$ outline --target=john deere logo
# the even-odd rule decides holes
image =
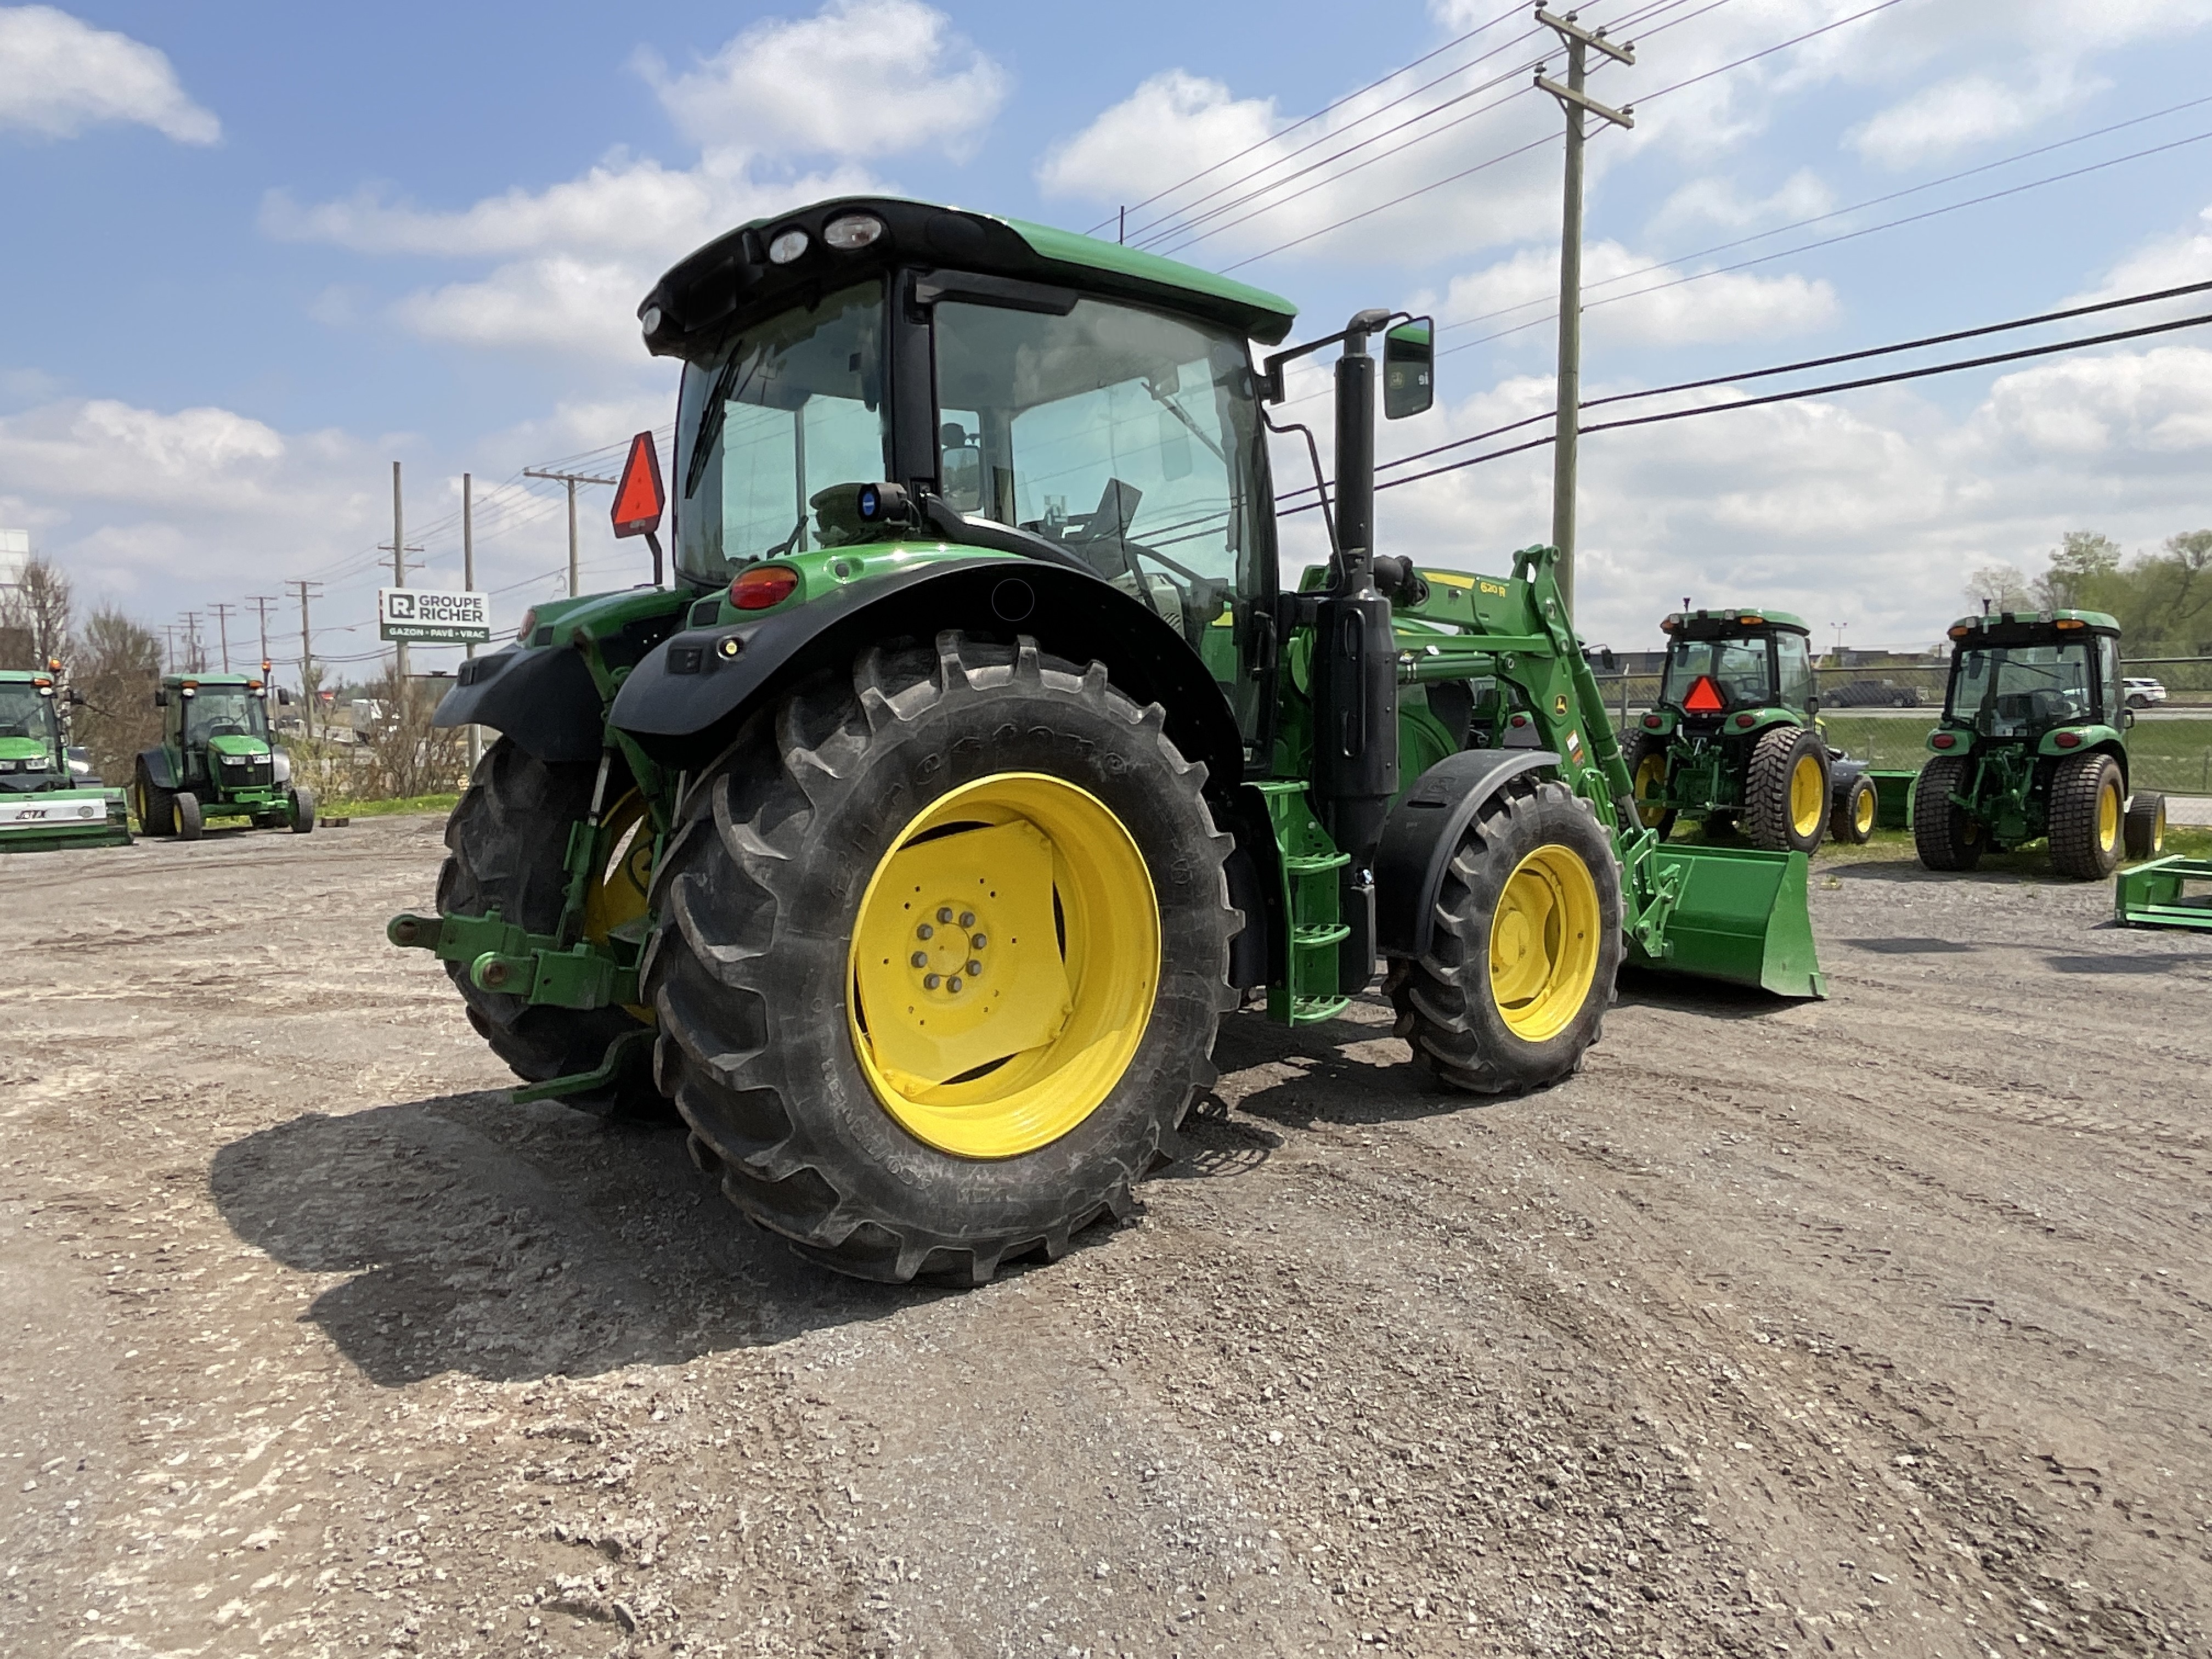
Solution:
[[[1565,717],[1568,711],[1568,699],[1564,694],[1554,696],[1553,709],[1556,716]]]

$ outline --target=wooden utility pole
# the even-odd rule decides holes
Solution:
[[[471,592],[475,592],[472,515],[472,476],[465,471],[462,477],[463,495],[461,523],[464,559],[464,590]],[[467,727],[467,760],[470,778],[473,778],[482,754],[481,728],[473,723]],[[476,647],[472,642],[465,646],[465,657],[473,659]]]
[[[248,595],[248,602],[255,607],[257,611],[260,650],[259,659],[265,666],[270,661],[268,641],[268,614],[270,607],[279,602],[274,596]]]
[[[1575,12],[1557,17],[1539,6],[1535,21],[1558,33],[1567,47],[1569,75],[1564,86],[1538,70],[1534,84],[1560,100],[1566,120],[1559,342],[1553,542],[1559,552],[1556,583],[1571,614],[1572,610],[1579,433],[1584,125],[1585,111],[1624,129],[1633,128],[1632,105],[1616,111],[1588,97],[1584,90],[1589,52],[1592,47],[1617,62],[1633,64],[1634,46],[1616,46],[1605,39],[1605,30],[1587,31],[1577,26]]]
[[[322,583],[293,580],[283,584],[297,591],[301,607],[301,672],[306,735],[312,741],[314,729],[315,695],[312,675],[312,634],[309,612],[310,590],[319,590]]]
[[[228,617],[238,607],[227,603],[216,603],[210,605],[218,623],[222,671],[227,676],[231,671],[228,644],[227,625]]]
[[[568,563],[568,596],[576,597],[580,592],[578,523],[576,513],[576,489],[579,484],[617,485],[617,479],[536,469],[525,469],[525,476],[564,483],[567,491]]]

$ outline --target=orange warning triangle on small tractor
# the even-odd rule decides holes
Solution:
[[[659,525],[665,502],[665,489],[653,433],[640,432],[633,439],[611,510],[613,534],[618,538],[652,534]]]
[[[1686,712],[1696,714],[1709,714],[1723,712],[1726,702],[1713,678],[1708,675],[1699,675],[1685,699],[1683,706]]]

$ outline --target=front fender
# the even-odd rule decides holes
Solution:
[[[556,763],[595,760],[604,746],[605,706],[581,653],[568,646],[532,647],[513,647],[463,662],[454,686],[441,699],[432,725],[445,728],[474,724],[496,729],[535,758]]]
[[[1229,705],[1200,659],[1176,629],[1145,605],[1093,576],[1018,556],[987,556],[951,563],[934,562],[854,582],[810,602],[749,624],[732,623],[678,632],[643,658],[614,699],[610,721],[659,763],[681,768],[720,750],[751,710],[812,672],[848,664],[870,645],[896,638],[928,640],[947,629],[1009,641],[1018,635],[1035,639],[1040,649],[1079,665],[1102,661],[1122,690],[1140,703],[1159,702],[1166,711],[1165,732],[1186,756],[1209,767],[1209,791],[1232,791],[1242,780],[1243,743]]]
[[[170,751],[163,746],[141,752],[138,760],[149,780],[155,787],[173,791],[182,787]]]
[[[1451,854],[1476,812],[1514,776],[1561,765],[1558,754],[1539,750],[1474,750],[1451,755],[1422,775],[1390,811],[1374,859],[1377,954],[1390,959],[1414,959],[1427,955],[1432,941],[1435,902]]]

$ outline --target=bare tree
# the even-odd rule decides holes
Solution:
[[[388,667],[372,690],[372,700],[382,711],[359,735],[371,758],[362,780],[377,798],[402,799],[435,793],[449,793],[459,787],[465,768],[465,733],[460,728],[438,729],[430,724],[436,702],[415,684],[401,680],[395,666]]]
[[[33,556],[22,566],[17,585],[0,599],[0,668],[40,670],[56,659],[66,660],[70,648],[73,603],[70,583],[59,569],[42,556]]]
[[[2034,600],[2028,579],[2021,570],[2008,564],[1996,564],[1975,570],[1968,579],[1964,592],[1969,602],[1978,609],[1985,605],[1992,611],[2022,611],[2031,608]]]
[[[109,785],[124,786],[131,780],[137,755],[158,743],[161,720],[152,702],[162,665],[160,638],[109,604],[93,612],[76,645],[70,683],[87,700],[73,719],[73,738],[89,750],[97,775]]]
[[[2118,602],[2112,591],[2120,568],[2122,550],[2118,543],[2100,532],[2072,530],[2064,533],[2061,547],[2051,554],[2048,568],[2035,582],[2036,597],[2045,608],[2111,608]]]

